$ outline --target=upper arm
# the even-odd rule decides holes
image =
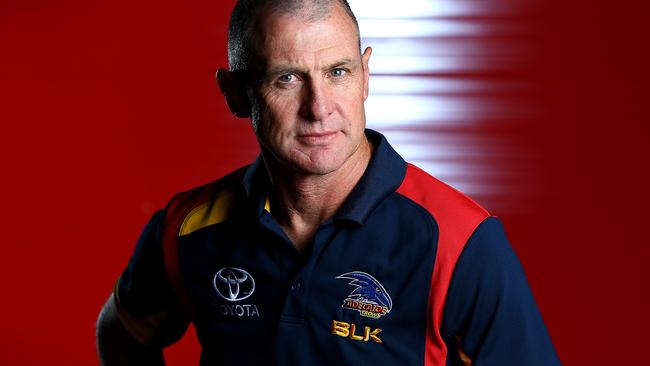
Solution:
[[[508,242],[501,224],[496,218],[487,218],[475,231],[461,254],[453,275],[447,298],[443,327],[450,344],[455,344],[472,359],[474,366],[487,365],[559,365],[558,359],[526,279],[522,266]]]
[[[126,268],[121,275],[115,287],[113,297],[114,310],[117,318],[135,339],[145,345],[152,345],[165,346],[178,340],[183,334],[189,323],[189,318],[178,304],[175,294],[167,278],[164,262],[161,238],[161,231],[164,220],[164,212],[159,210],[152,218],[142,232],[134,252]]]

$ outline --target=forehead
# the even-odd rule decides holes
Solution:
[[[359,37],[354,23],[343,9],[337,5],[332,5],[328,12],[318,17],[314,17],[309,14],[268,14],[260,16],[255,33],[255,42],[258,54],[268,66],[280,63],[284,64],[323,63],[339,58],[347,58],[354,59],[359,57]]]

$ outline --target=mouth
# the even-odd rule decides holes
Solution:
[[[306,145],[314,145],[316,146],[329,144],[336,136],[338,132],[336,131],[330,131],[326,132],[317,132],[297,135],[297,139],[302,143]]]

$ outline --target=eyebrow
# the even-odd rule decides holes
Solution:
[[[292,73],[305,73],[296,67],[288,65],[281,65],[273,68],[265,72],[265,77],[271,77],[271,76],[287,74]]]
[[[324,70],[328,70],[339,67],[339,66],[350,65],[354,63],[354,61],[353,60],[348,58],[344,58],[325,67]]]

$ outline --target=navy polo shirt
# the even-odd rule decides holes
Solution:
[[[166,209],[155,214],[144,230],[133,255],[115,290],[121,321],[141,343],[165,345],[179,338],[190,320],[194,323],[202,348],[201,365],[244,365],[265,363],[279,365],[457,365],[554,365],[559,364],[519,262],[508,244],[500,223],[468,198],[415,167],[405,162],[379,133],[367,129],[367,135],[375,149],[367,170],[337,213],[318,228],[310,252],[300,255],[273,217],[273,189],[261,159],[210,184],[178,195]],[[165,244],[165,228],[173,234],[172,246]]]

